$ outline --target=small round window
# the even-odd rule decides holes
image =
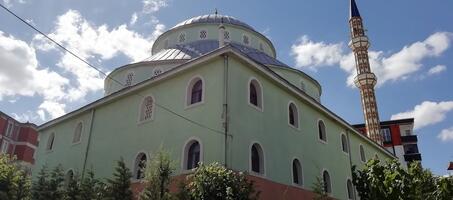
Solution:
[[[186,38],[186,37],[185,33],[181,33],[179,36],[179,40],[178,40],[180,43],[185,42]]]
[[[162,69],[160,68],[155,68],[153,71],[153,76],[156,76],[161,74],[162,73]]]
[[[206,39],[207,37],[207,31],[205,30],[201,30],[200,33],[200,39]]]
[[[244,44],[249,45],[250,43],[250,39],[247,35],[243,35],[243,39],[242,39]]]

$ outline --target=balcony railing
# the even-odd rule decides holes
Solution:
[[[408,136],[402,136],[401,138],[401,142],[404,143],[417,143],[418,140],[416,135],[412,135]]]
[[[406,154],[404,155],[405,161],[409,162],[414,161],[419,161],[423,160],[421,158],[421,154],[419,153],[413,153],[411,154]]]

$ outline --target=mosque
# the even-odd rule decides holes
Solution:
[[[177,165],[176,176],[186,176],[200,162],[208,163],[219,162],[232,169],[249,173],[249,178],[255,181],[257,189],[261,191],[261,199],[309,199],[313,196],[312,187],[318,176],[324,181],[326,190],[333,199],[357,199],[357,194],[353,188],[351,167],[355,165],[361,167],[370,158],[387,159],[396,157],[382,146],[382,140],[379,134],[379,121],[374,94],[376,78],[370,69],[368,59],[368,42],[356,4],[351,0],[351,47],[355,54],[358,73],[356,84],[361,92],[367,134],[362,134],[346,121],[321,104],[322,87],[317,81],[305,73],[279,61],[276,57],[276,49],[269,39],[244,22],[232,17],[216,14],[195,17],[182,22],[160,35],[152,46],[152,56],[144,61],[123,66],[112,71],[105,80],[105,97],[38,127],[40,144],[37,150],[34,174],[45,164],[51,167],[61,163],[68,174],[83,173],[92,167],[98,177],[111,177],[115,161],[122,157],[134,173],[133,182],[135,188],[139,188],[143,176],[141,163],[162,147],[169,152]]]

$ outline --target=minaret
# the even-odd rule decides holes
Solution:
[[[380,133],[380,124],[374,88],[377,82],[377,78],[373,72],[371,72],[368,55],[368,49],[370,45],[363,26],[363,22],[356,4],[355,0],[350,0],[350,17],[349,21],[351,34],[351,40],[349,44],[350,47],[353,51],[355,59],[357,74],[354,80],[355,85],[360,89],[362,106],[365,122],[367,132],[367,136],[377,143],[382,145],[382,136]]]

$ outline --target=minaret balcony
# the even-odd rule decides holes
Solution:
[[[361,88],[361,86],[368,85],[372,85],[374,87],[376,85],[377,81],[377,79],[374,73],[364,73],[357,75],[354,80],[355,85],[359,88]]]
[[[349,46],[353,51],[358,48],[367,48],[367,50],[370,46],[370,44],[367,36],[358,36],[360,37],[355,37],[349,42]]]

